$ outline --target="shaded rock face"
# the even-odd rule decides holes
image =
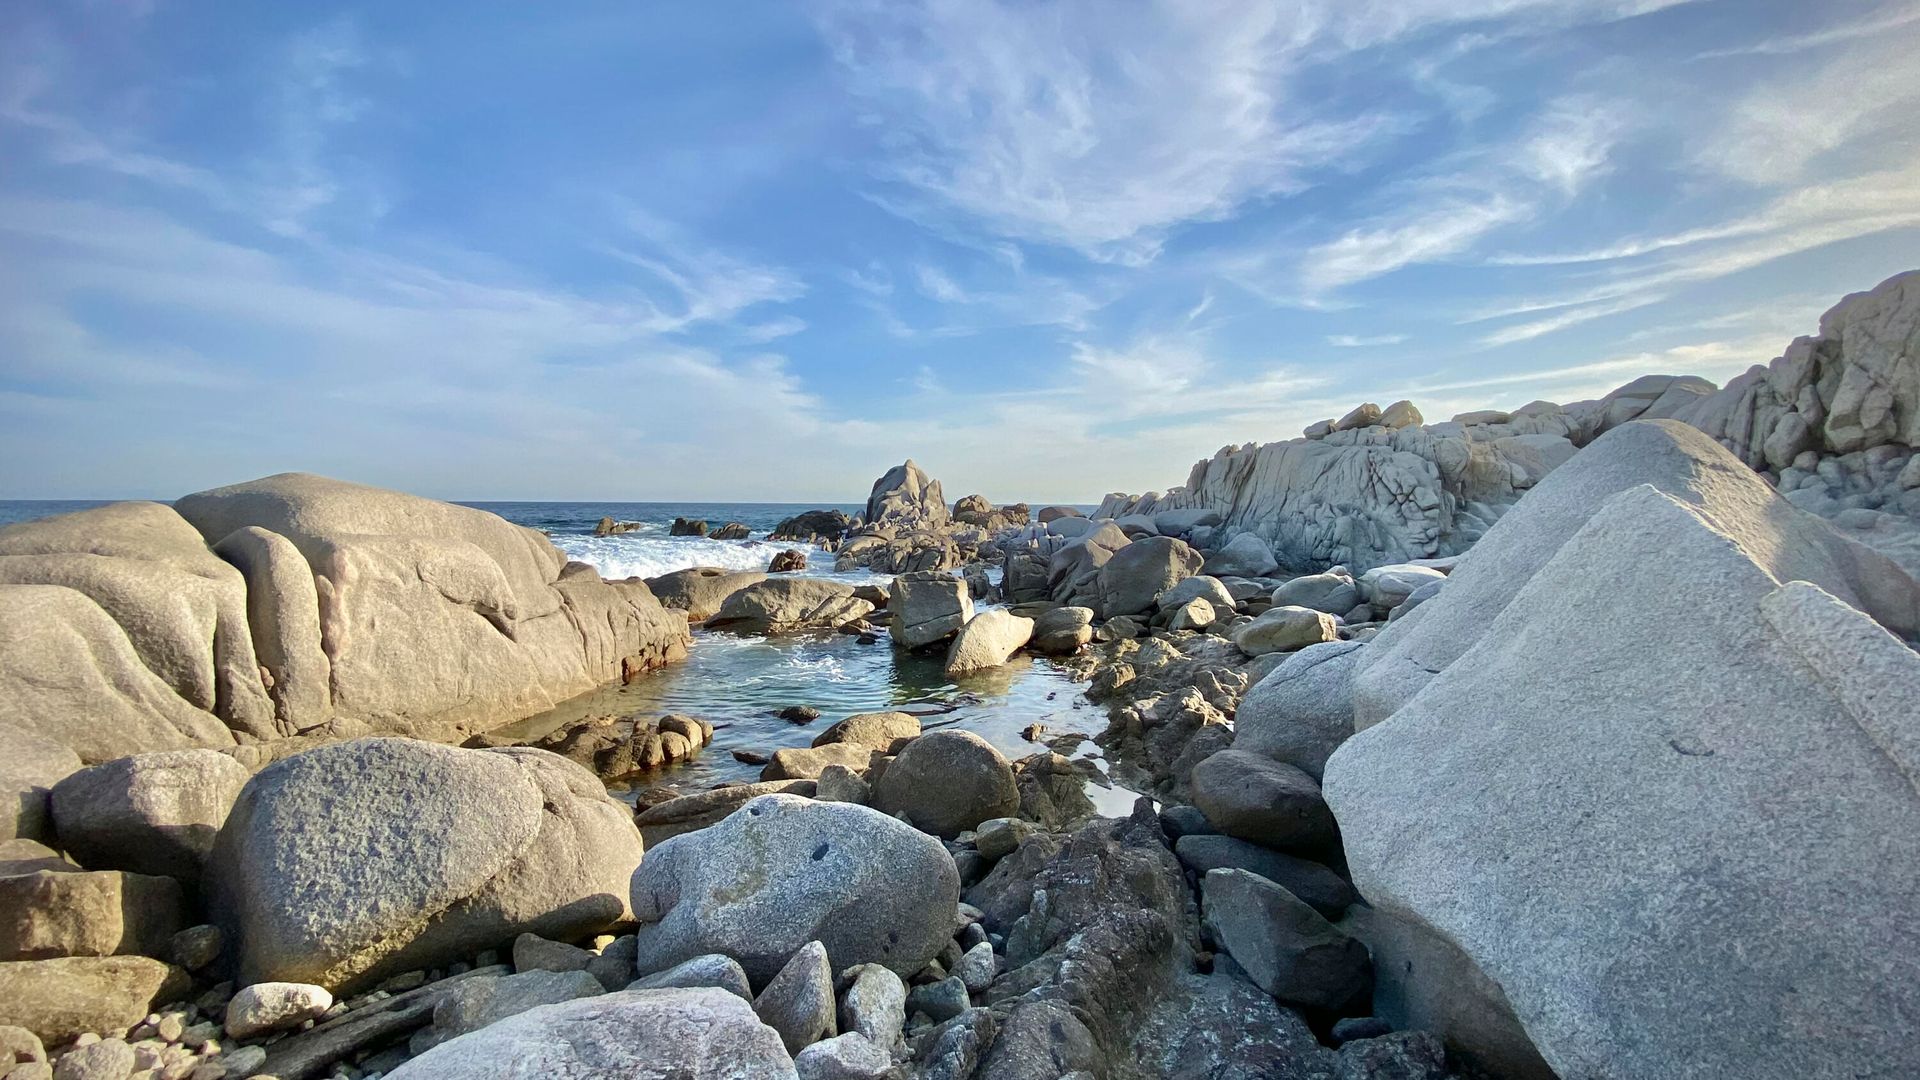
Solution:
[[[715,826],[673,838],[653,849],[632,877],[633,912],[639,920],[637,969],[644,975],[706,953],[719,953],[736,958],[758,986],[771,978],[808,941],[821,941],[837,968],[876,962],[904,976],[919,971],[951,938],[959,878],[951,857],[938,841],[876,810],[847,803],[819,803],[786,794],[756,797]]]
[[[903,574],[893,580],[888,607],[893,617],[890,633],[895,643],[906,648],[920,648],[945,639],[956,633],[974,617],[974,604],[965,582],[951,574],[940,571],[925,571]]]
[[[1901,1029],[1920,982],[1920,928],[1910,915],[1920,876],[1920,823],[1912,717],[1920,696],[1920,660],[1891,630],[1910,638],[1920,588],[1887,561],[1793,508],[1731,454],[1693,428],[1666,421],[1618,427],[1559,470],[1461,562],[1445,591],[1384,631],[1359,655],[1360,710],[1386,715],[1344,743],[1326,763],[1326,794],[1340,822],[1355,883],[1380,912],[1456,945],[1503,996],[1547,1063],[1562,1076],[1621,1077],[1668,1074],[1779,1077],[1910,1074],[1920,1070],[1920,1048]],[[1649,645],[1648,627],[1681,627]]]
[[[19,838],[48,841],[53,835],[50,801],[51,790],[59,781],[83,767],[79,757],[63,744],[25,730],[0,725],[0,840]]]
[[[628,991],[535,1008],[437,1046],[386,1074],[394,1080],[498,1080],[534,1076],[559,1080],[590,1080],[610,1076],[669,1076],[691,1080],[794,1080],[794,1067],[776,1032],[760,1022],[746,1002],[722,989],[681,988]]]
[[[391,730],[446,736],[461,726],[528,715],[592,687],[678,658],[690,637],[639,583],[610,585],[589,574],[561,574],[566,560],[543,536],[485,512],[303,474],[285,474],[185,497],[171,508],[149,503],[119,504],[0,529],[0,724],[35,731],[95,763],[135,752],[233,744],[236,734],[267,741],[321,725],[337,711]]]
[[[108,871],[72,872],[69,868],[0,877],[0,960],[31,960],[73,956],[166,955],[172,936],[185,926],[187,909],[181,885],[172,878]]]
[[[0,962],[0,1002],[6,1003],[6,1022],[28,1029],[46,1043],[55,1045],[70,1042],[81,1034],[128,1029],[140,1023],[156,1007],[185,998],[192,986],[186,971],[144,956],[65,958]]]
[[[844,537],[852,527],[853,522],[842,510],[811,510],[784,520],[776,525],[769,538],[773,540],[804,541],[836,541]]]
[[[135,755],[83,770],[63,779],[52,791],[52,805],[60,844],[86,867],[170,876],[190,884],[199,882],[202,866],[235,799],[249,779],[248,771],[230,756],[207,748]]]
[[[598,932],[629,915],[625,888],[643,848],[628,807],[610,798],[592,773],[555,755],[534,749],[464,750],[403,739],[379,738],[330,745],[276,762],[255,775],[240,795],[217,842],[207,877],[214,912],[229,936],[243,982],[292,981],[347,991],[390,973],[459,959],[525,931],[564,941]]]
[[[1116,550],[1098,569],[1098,587],[1101,613],[1106,617],[1140,614],[1151,610],[1156,598],[1183,580],[1199,572],[1203,558],[1188,545],[1177,538],[1154,536],[1132,542]]]
[[[1035,621],[1002,609],[995,609],[977,615],[966,624],[951,645],[945,663],[945,673],[951,679],[1003,665],[1032,638]]]

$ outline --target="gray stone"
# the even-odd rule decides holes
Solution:
[[[557,939],[589,936],[629,916],[624,889],[643,848],[628,807],[608,796],[602,783],[582,767],[553,754],[528,748],[463,750],[406,739],[365,739],[326,746],[273,763],[248,782],[220,835],[208,874],[217,920],[233,942],[242,982],[295,981],[348,991],[396,972],[444,964],[526,931]]]
[[[860,1033],[848,1033],[815,1043],[798,1054],[793,1061],[800,1080],[881,1080],[889,1074],[893,1064],[892,1055]]]
[[[1107,617],[1143,614],[1151,610],[1156,597],[1201,569],[1201,556],[1183,541],[1174,538],[1153,536],[1138,540],[1119,549],[1100,567],[1098,578],[1099,611]]]
[[[118,1038],[109,1038],[72,1049],[61,1055],[53,1070],[54,1080],[126,1080],[135,1067],[135,1052],[127,1042]]]
[[[1154,604],[1163,612],[1172,610],[1193,599],[1203,599],[1216,610],[1231,613],[1236,605],[1236,600],[1225,584],[1218,577],[1202,574],[1184,579],[1158,596]]]
[[[1196,597],[1163,614],[1167,614],[1166,625],[1169,630],[1201,632],[1213,625],[1217,618],[1216,609],[1208,600]]]
[[[636,973],[637,942],[633,935],[627,934],[617,938],[589,960],[584,970],[595,977],[607,991],[617,991],[625,988],[634,981]]]
[[[1331,1037],[1335,1043],[1342,1043],[1359,1039],[1375,1038],[1389,1034],[1393,1030],[1390,1022],[1375,1016],[1365,1017],[1345,1017],[1335,1022],[1331,1030]]]
[[[804,748],[790,747],[775,751],[761,773],[763,782],[800,780],[817,780],[826,767],[838,765],[864,775],[880,752],[859,743],[845,742]]]
[[[197,883],[220,826],[251,774],[231,756],[207,748],[137,754],[73,773],[53,787],[51,805],[60,844],[89,869],[114,869],[174,877],[190,884]]]
[[[540,971],[565,972],[585,970],[593,955],[585,949],[563,942],[552,941],[531,933],[522,933],[514,939],[511,955],[515,972]]]
[[[1324,865],[1224,835],[1193,835],[1180,837],[1174,844],[1180,862],[1202,877],[1213,869],[1237,869],[1244,870],[1276,883],[1329,919],[1336,919],[1361,898],[1346,880]]]
[[[1361,602],[1360,593],[1351,575],[1340,570],[1294,578],[1273,590],[1271,596],[1273,607],[1295,606],[1338,615],[1350,611]]]
[[[819,941],[812,941],[798,949],[753,1002],[753,1009],[763,1023],[775,1030],[790,1053],[796,1053],[817,1041],[837,1034],[833,977],[827,951]]]
[[[860,774],[845,766],[831,763],[821,770],[814,797],[820,801],[850,803],[867,806],[871,800],[870,786]]]
[[[913,714],[895,711],[854,714],[832,725],[813,740],[812,747],[820,747],[832,744],[848,744],[863,746],[888,754],[897,753],[905,742],[921,735],[921,720]]]
[[[1016,813],[1020,807],[1019,794],[1010,763],[989,742],[972,732],[949,728],[927,734],[913,741],[888,765],[873,788],[873,807],[888,815],[903,814],[917,827],[949,840],[983,821]]]
[[[925,571],[898,575],[893,581],[889,609],[893,617],[890,632],[895,643],[909,649],[931,645],[955,634],[974,617],[974,606],[965,582],[952,574],[941,571]]]
[[[321,1017],[333,1006],[333,997],[324,987],[290,982],[269,982],[249,985],[240,989],[228,1003],[225,1013],[224,1027],[229,1036],[236,1039],[246,1039],[270,1032],[299,1026],[303,1022]]]
[[[945,662],[945,674],[951,679],[1003,665],[1030,640],[1034,629],[1034,620],[1017,615],[1004,609],[993,609],[974,616],[961,630],[950,647]]]
[[[704,828],[722,820],[750,800],[764,794],[790,794],[811,798],[817,791],[816,781],[809,779],[765,781],[747,784],[732,784],[671,799],[638,812],[634,818],[649,849],[672,837]]]
[[[209,924],[187,927],[172,936],[167,952],[168,958],[188,971],[199,972],[214,965],[223,955],[225,946],[225,936],[219,927]]]
[[[53,840],[52,818],[48,805],[51,790],[59,781],[82,767],[80,758],[64,745],[20,728],[0,727],[0,840],[19,838],[38,840]]]
[[[1206,557],[1205,572],[1213,576],[1264,577],[1275,573],[1279,566],[1270,543],[1255,533],[1243,532],[1235,536],[1226,544]]]
[[[819,939],[836,962],[848,966],[877,961],[904,975],[918,970],[951,937],[951,910],[958,897],[958,877],[951,857],[938,841],[876,810],[844,803],[819,803],[786,794],[758,797],[715,826],[666,841],[649,853],[632,878],[633,908],[642,925],[638,931],[639,969],[648,973],[714,951],[736,958],[754,980],[769,979],[802,944]]]
[[[958,1016],[969,1007],[969,994],[965,983],[958,977],[950,976],[938,981],[915,987],[909,993],[906,1006],[909,1013],[924,1013],[936,1022],[943,1022]]]
[[[432,1034],[428,1041],[435,1045],[484,1028],[539,1007],[599,996],[605,991],[600,982],[584,971],[557,971],[535,970],[499,977],[479,977],[461,980],[450,985],[433,1009]]]
[[[899,975],[881,964],[865,964],[849,969],[846,974],[850,982],[842,998],[838,1015],[839,1029],[845,1032],[861,1034],[875,1044],[890,1051],[902,1044],[906,1019],[907,987]]]
[[[949,513],[939,482],[930,478],[913,460],[909,459],[902,464],[891,468],[874,483],[862,517],[867,526],[943,526],[949,521]]]
[[[39,1037],[26,1028],[12,1025],[0,1025],[0,1065],[9,1065],[26,1061],[42,1062],[46,1060],[45,1049]]]
[[[1316,781],[1299,769],[1247,751],[1227,748],[1208,757],[1193,768],[1190,784],[1194,802],[1221,833],[1276,849],[1319,850],[1336,843],[1336,825]]]
[[[728,597],[744,588],[768,580],[768,574],[760,571],[734,571],[716,567],[692,567],[645,580],[649,589],[664,607],[683,612],[690,621],[704,621],[717,613]]]
[[[952,970],[953,976],[961,980],[969,993],[983,993],[992,983],[996,973],[995,955],[991,943],[987,941],[982,941],[967,950]]]
[[[0,960],[31,960],[61,957],[165,953],[173,935],[181,929],[188,909],[182,887],[175,879],[114,871],[41,871],[0,877]]]
[[[867,616],[874,610],[872,603],[854,596],[852,587],[829,579],[813,577],[778,577],[749,585],[730,594],[704,625],[709,628],[751,635],[777,635],[814,630],[833,629]]]
[[[1308,646],[1290,655],[1246,692],[1235,714],[1235,748],[1260,754],[1297,767],[1318,781],[1329,756],[1353,733],[1353,672],[1358,652],[1367,646],[1357,642],[1329,642]]]
[[[739,962],[728,956],[717,954],[708,954],[691,958],[665,970],[645,975],[628,985],[628,989],[658,989],[708,987],[722,989],[749,1001],[754,999],[746,973]]]
[[[1411,594],[1425,585],[1446,580],[1446,575],[1427,567],[1402,564],[1376,567],[1367,571],[1357,580],[1360,595],[1379,612],[1389,611],[1404,603]]]
[[[1364,944],[1342,933],[1311,907],[1280,886],[1244,869],[1214,869],[1206,873],[1202,890],[1203,917],[1209,931],[1257,985],[1284,1003],[1308,1007],[1339,1009],[1364,995],[1371,988],[1371,962]]]
[[[1297,650],[1314,644],[1337,640],[1337,628],[1333,617],[1325,613],[1302,607],[1273,607],[1233,631],[1232,638],[1241,651],[1250,656]]]
[[[184,970],[144,956],[113,956],[0,962],[0,1002],[5,1002],[5,1020],[30,1031],[47,1044],[63,1045],[83,1034],[131,1029],[162,1004],[179,1001],[189,993],[192,982]]]
[[[1920,812],[1910,779],[1920,768],[1910,718],[1920,702],[1920,659],[1889,629],[1908,636],[1920,589],[1884,560],[1794,509],[1711,439],[1674,422],[1626,424],[1595,442],[1521,504],[1462,562],[1443,594],[1382,634],[1395,648],[1363,674],[1416,660],[1429,672],[1383,721],[1356,735],[1328,761],[1326,780],[1357,886],[1377,905],[1455,944],[1502,993],[1546,1062],[1559,1074],[1622,1077],[1656,1073],[1764,1077],[1920,1072],[1920,1045],[1896,1032],[1919,984],[1920,930],[1909,915],[1920,876]],[[1649,642],[1647,627],[1681,628]]]
[[[508,1080],[537,1076],[547,1080],[598,1080],[610,1076],[671,1076],[679,1080],[795,1080],[793,1065],[777,1034],[760,1022],[747,1002],[724,991],[712,989],[628,990],[534,1009],[433,1048],[387,1074],[388,1080]]]
[[[981,822],[976,829],[975,846],[982,857],[990,861],[998,860],[1016,849],[1037,828],[1031,822],[1013,817],[1000,817]]]
[[[1029,646],[1034,651],[1049,655],[1070,655],[1092,640],[1092,625],[1094,614],[1091,608],[1076,606],[1054,608],[1036,616]]]

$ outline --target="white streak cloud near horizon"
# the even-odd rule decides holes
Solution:
[[[371,12],[324,1],[295,15],[116,9],[14,9],[0,24],[0,459],[0,497],[163,496],[295,468],[449,497],[857,501],[885,468],[911,455],[958,494],[1070,503],[1175,483],[1220,445],[1286,438],[1361,401],[1412,397],[1429,415],[1595,395],[1647,372],[1724,378],[1775,356],[1830,303],[1920,261],[1920,17],[1880,0],[1414,0],[1100,4],[1090,0],[831,0],[633,15],[474,9],[460,25],[419,10]],[[514,52],[477,61],[484,40],[516,40]]]

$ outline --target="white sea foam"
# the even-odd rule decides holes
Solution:
[[[593,565],[603,578],[651,577],[695,566],[713,566],[736,570],[765,570],[776,552],[791,549],[804,551],[814,563],[822,562],[831,570],[832,556],[802,543],[755,541],[725,541],[696,537],[674,537],[648,531],[603,537],[589,536],[556,536],[552,541],[571,559]]]

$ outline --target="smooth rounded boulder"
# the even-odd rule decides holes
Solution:
[[[854,596],[851,586],[820,578],[786,577],[767,579],[728,594],[717,612],[703,624],[708,628],[750,635],[773,635],[834,628],[863,617],[875,610],[872,603]]]
[[[847,744],[865,747],[885,753],[893,753],[907,742],[921,734],[921,724],[918,716],[898,711],[854,714],[832,725],[813,740],[812,747],[817,748],[833,744]]]
[[[1034,651],[1048,655],[1066,655],[1074,653],[1092,640],[1093,609],[1080,606],[1056,607],[1035,617],[1033,633],[1029,645]]]
[[[794,1066],[777,1033],[760,1021],[746,1001],[722,989],[683,988],[626,991],[535,1008],[436,1046],[388,1073],[389,1080],[593,1080],[614,1076],[670,1076],[678,1080],[795,1080]]]
[[[1033,620],[1001,608],[978,614],[964,626],[949,648],[945,663],[945,673],[950,679],[1003,665],[1031,639],[1035,625]]]
[[[136,754],[74,773],[54,786],[51,802],[59,843],[88,869],[114,869],[175,878],[190,884],[199,882],[202,866],[233,803],[250,778],[249,771],[231,756],[208,748]]]
[[[1272,544],[1254,533],[1242,532],[1205,559],[1205,572],[1216,577],[1230,576],[1248,578],[1268,577],[1279,569]]]
[[[1236,712],[1234,747],[1288,763],[1319,779],[1331,754],[1353,734],[1353,672],[1358,652],[1368,646],[1358,642],[1327,642],[1308,646],[1292,654],[1246,692]]]
[[[948,729],[926,734],[909,744],[882,772],[872,792],[873,807],[888,815],[903,815],[917,827],[948,840],[988,819],[1017,814],[1020,804],[1018,787],[1009,761],[986,740],[969,731]]]
[[[1338,632],[1333,617],[1325,613],[1302,607],[1274,607],[1233,631],[1232,637],[1236,646],[1249,656],[1291,651],[1318,643],[1337,640]]]
[[[820,940],[837,966],[879,963],[904,976],[919,971],[951,938],[960,882],[952,858],[937,840],[885,814],[851,803],[822,803],[789,794],[756,797],[717,825],[670,839],[649,852],[632,877],[632,909],[639,921],[637,971],[644,976],[703,954],[720,953],[737,959],[757,986],[772,978],[796,951],[811,941]]]
[[[557,755],[528,748],[469,750],[406,739],[371,738],[330,745],[276,762],[259,772],[241,793],[219,837],[207,874],[212,909],[234,945],[242,983],[277,981],[313,983],[340,994],[395,972],[452,962],[525,932],[571,941],[603,930],[628,916],[626,886],[643,848],[628,807],[612,799],[591,772]]]
[[[1221,834],[1279,849],[1320,850],[1337,842],[1337,828],[1317,783],[1302,770],[1244,750],[1226,749],[1207,757],[1193,768],[1190,783],[1194,803]]]

